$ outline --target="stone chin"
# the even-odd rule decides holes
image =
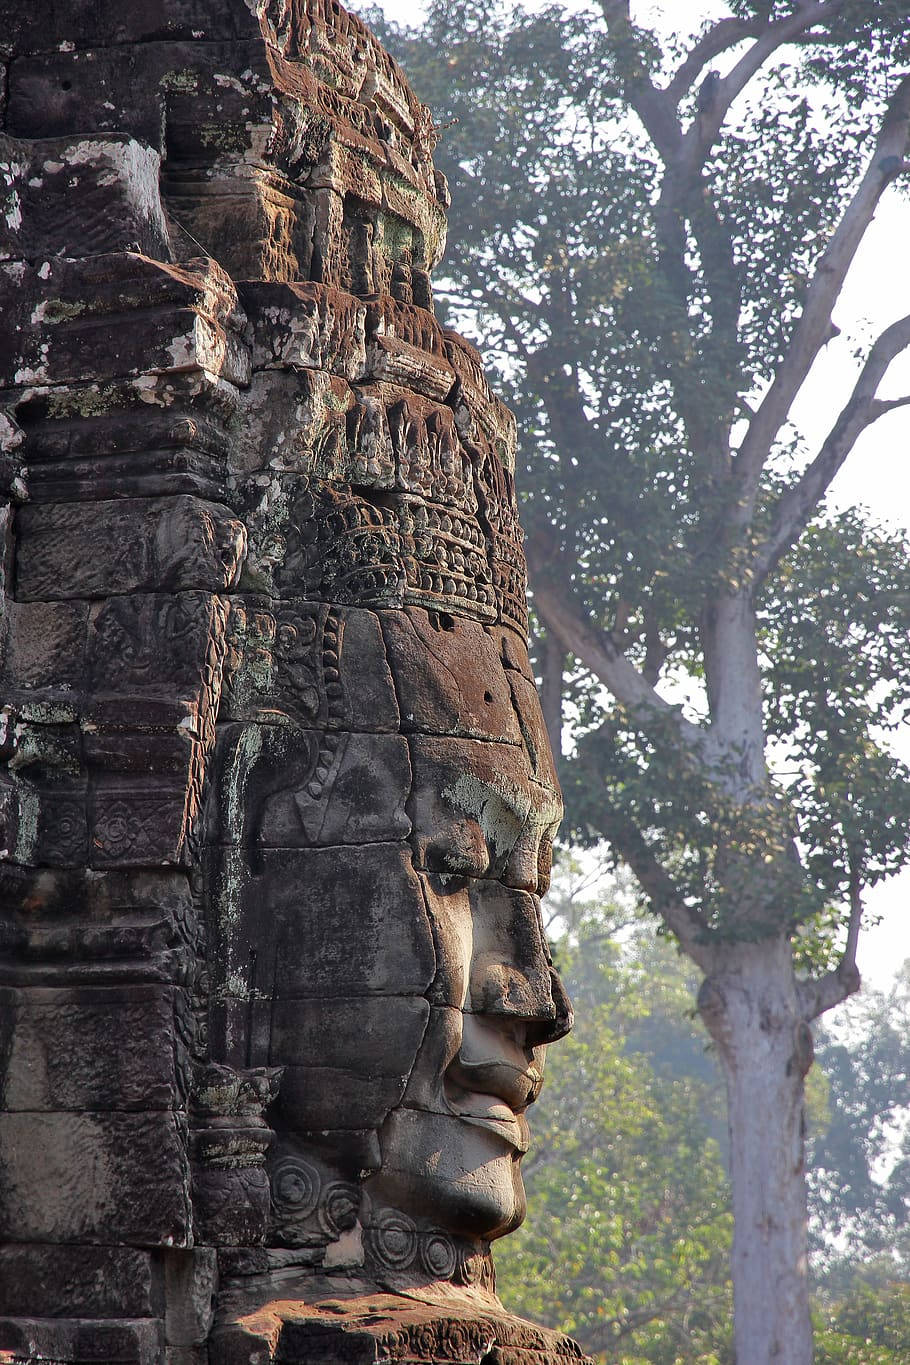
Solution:
[[[418,1220],[429,1221],[453,1235],[492,1241],[516,1229],[524,1219],[527,1207],[520,1167],[523,1151],[516,1148],[514,1138],[472,1119],[398,1108],[389,1117],[380,1134],[382,1165],[380,1172],[366,1184],[371,1199],[398,1208]],[[527,1125],[522,1118],[507,1126],[521,1129],[522,1147],[527,1146]]]

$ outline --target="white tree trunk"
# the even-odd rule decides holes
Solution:
[[[804,1161],[804,1079],[812,1058],[811,1032],[800,1015],[789,943],[783,938],[731,945],[723,950],[723,961],[704,983],[699,996],[700,1013],[719,1049],[727,1086],[734,1233],[732,1267],[737,1365],[811,1365],[813,1353],[807,1277],[807,1212]]]

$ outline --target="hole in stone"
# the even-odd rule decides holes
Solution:
[[[72,87],[72,81],[66,79],[61,82],[61,89],[68,92]]]
[[[484,690],[484,701],[488,704],[492,704],[494,700],[492,692],[488,690]]]

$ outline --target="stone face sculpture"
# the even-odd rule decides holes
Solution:
[[[3,690],[0,736],[0,1355],[12,1361],[492,1361],[525,1365],[579,1357],[572,1343],[510,1317],[495,1298],[489,1243],[522,1221],[526,1109],[540,1090],[545,1046],[568,1030],[571,1013],[547,954],[539,908],[561,803],[526,652],[523,565],[513,489],[513,419],[487,386],[476,351],[434,318],[429,274],[444,246],[446,185],[432,167],[432,121],[365,26],[331,0],[64,0],[34,8],[2,2],[7,57],[0,264],[5,319],[2,354]]]

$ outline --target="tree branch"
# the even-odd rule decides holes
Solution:
[[[837,968],[815,980],[800,983],[798,988],[802,1017],[808,1022],[840,1003],[860,989],[861,978],[856,962],[858,942],[863,912],[861,892],[861,870],[857,859],[852,852],[849,856],[849,887],[850,909],[846,947]]]
[[[771,386],[752,417],[734,461],[734,470],[740,477],[743,496],[741,514],[746,521],[751,517],[759,479],[777,434],[787,418],[793,402],[817,356],[830,335],[831,313],[849,268],[885,188],[900,173],[910,126],[910,74],[902,78],[886,113],[872,159],[816,267],[798,323]]]
[[[673,881],[647,844],[640,831],[607,802],[602,802],[598,823],[600,830],[632,870],[649,899],[652,908],[663,920],[679,941],[686,954],[707,973],[713,966],[713,950],[704,923],[698,914],[685,903]]]
[[[872,346],[849,400],[841,412],[817,455],[794,485],[784,492],[778,501],[772,528],[766,540],[757,550],[753,560],[753,580],[756,585],[764,580],[803,531],[825,493],[863,431],[885,413],[910,404],[910,396],[889,400],[875,400],[875,393],[888,368],[897,355],[910,346],[910,314],[885,329]]]
[[[762,30],[763,24],[758,20],[749,21],[733,18],[724,18],[717,23],[695,43],[673,75],[664,90],[676,106],[690,88],[696,77],[711,59],[746,38],[757,36]]]
[[[675,111],[675,105],[666,92],[655,86],[638,55],[628,54],[632,74],[626,85],[626,97],[664,161],[668,162],[677,155],[682,143],[682,134]],[[615,40],[630,48],[634,45],[635,37],[630,18],[629,0],[599,0],[608,31]]]
[[[541,552],[533,535],[529,537],[526,548],[531,572],[535,609],[548,630],[568,653],[572,653],[602,682],[645,732],[658,730],[664,738],[668,723],[683,747],[695,761],[709,767],[715,766],[717,757],[711,731],[686,720],[679,707],[671,705],[647,682],[642,674],[618,648],[609,632],[598,630],[582,617],[571,597],[553,584],[553,553]]]
[[[887,400],[874,400],[871,406],[872,415],[868,425],[877,420],[882,416],[894,410],[910,406],[910,395],[905,395],[898,398]]]
[[[816,0],[816,3],[803,3],[789,16],[766,26],[754,43],[725,77],[718,79],[711,93],[710,104],[698,111],[698,115],[685,133],[683,155],[686,173],[691,180],[700,170],[709,151],[717,136],[731,105],[766,60],[780,47],[833,16],[846,6],[847,0]]]

